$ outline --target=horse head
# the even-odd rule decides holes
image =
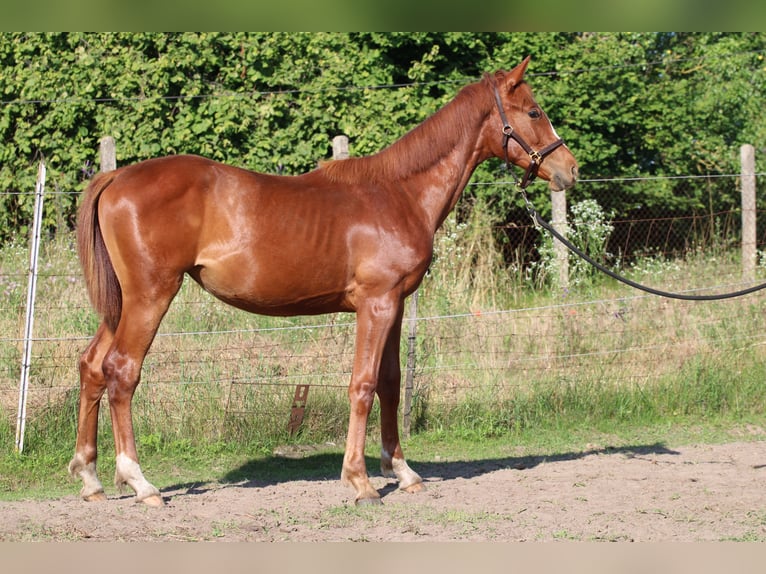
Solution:
[[[495,127],[490,128],[490,147],[492,154],[525,169],[524,178],[521,183],[522,187],[537,176],[549,182],[551,190],[562,191],[575,185],[578,173],[578,165],[573,155],[558,135],[547,116],[535,100],[529,85],[524,80],[524,74],[530,60],[529,55],[522,62],[510,71],[498,71],[484,78],[493,91],[496,105],[489,122]]]

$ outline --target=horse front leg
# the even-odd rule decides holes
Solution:
[[[385,348],[380,371],[380,378],[377,389],[380,404],[381,422],[381,470],[384,476],[394,477],[398,480],[400,489],[410,493],[415,493],[423,490],[422,478],[410,468],[405,459],[401,448],[398,425],[398,410],[400,402],[401,375],[400,350],[402,315],[401,309],[395,327],[391,330]]]
[[[380,503],[380,496],[370,483],[366,467],[364,453],[368,419],[379,380],[381,363],[388,338],[397,324],[402,325],[400,320],[402,304],[401,298],[389,294],[389,296],[366,301],[357,311],[357,327],[355,357],[351,380],[348,392],[350,403],[350,414],[348,432],[341,477],[343,482],[353,487],[355,491],[355,503],[359,505]]]
[[[68,466],[69,473],[74,477],[79,477],[83,484],[80,494],[85,501],[101,501],[106,499],[103,487],[97,475],[96,467],[97,457],[97,436],[100,401],[106,388],[106,384],[102,368],[103,359],[113,339],[113,334],[103,322],[93,339],[81,356],[79,365],[80,377],[80,391],[77,436],[74,455]]]

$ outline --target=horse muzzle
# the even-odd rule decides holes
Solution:
[[[576,162],[567,169],[553,171],[548,179],[550,190],[557,192],[564,191],[574,186],[578,177],[578,167]]]

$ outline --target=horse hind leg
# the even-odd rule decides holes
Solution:
[[[79,365],[80,377],[80,393],[77,436],[74,455],[68,466],[69,473],[75,478],[79,477],[83,484],[80,494],[85,501],[101,501],[106,499],[103,487],[97,475],[96,467],[97,455],[97,433],[100,402],[106,387],[105,381],[101,365],[105,354],[111,344],[113,334],[103,322],[93,339],[81,356]]]
[[[401,447],[395,422],[383,422],[391,417],[383,412],[387,410],[383,405],[385,399],[381,399],[381,433],[382,437],[381,460],[381,471],[384,476],[394,478],[398,481],[400,490],[413,494],[424,490],[423,480],[417,473],[410,468],[404,457]]]
[[[410,468],[405,459],[401,447],[398,429],[398,410],[400,399],[401,371],[399,354],[401,315],[397,324],[392,331],[387,342],[381,364],[380,375],[377,391],[380,404],[381,428],[381,471],[384,476],[396,478],[399,483],[399,488],[405,492],[416,493],[424,489],[422,478]]]
[[[121,319],[112,344],[104,359],[103,368],[108,392],[116,455],[115,484],[121,490],[126,484],[136,493],[136,502],[142,502],[150,506],[162,506],[164,502],[158,489],[146,480],[139,465],[132,419],[132,399],[139,382],[143,362],[162,319],[172,299],[180,286],[180,282],[165,290],[136,300],[124,296]]]

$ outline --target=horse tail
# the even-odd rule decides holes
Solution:
[[[116,331],[122,308],[122,291],[102,235],[98,217],[98,204],[101,194],[114,180],[115,172],[99,173],[92,179],[84,193],[83,200],[78,213],[77,226],[77,249],[86,284],[88,295],[92,305],[112,332]]]

